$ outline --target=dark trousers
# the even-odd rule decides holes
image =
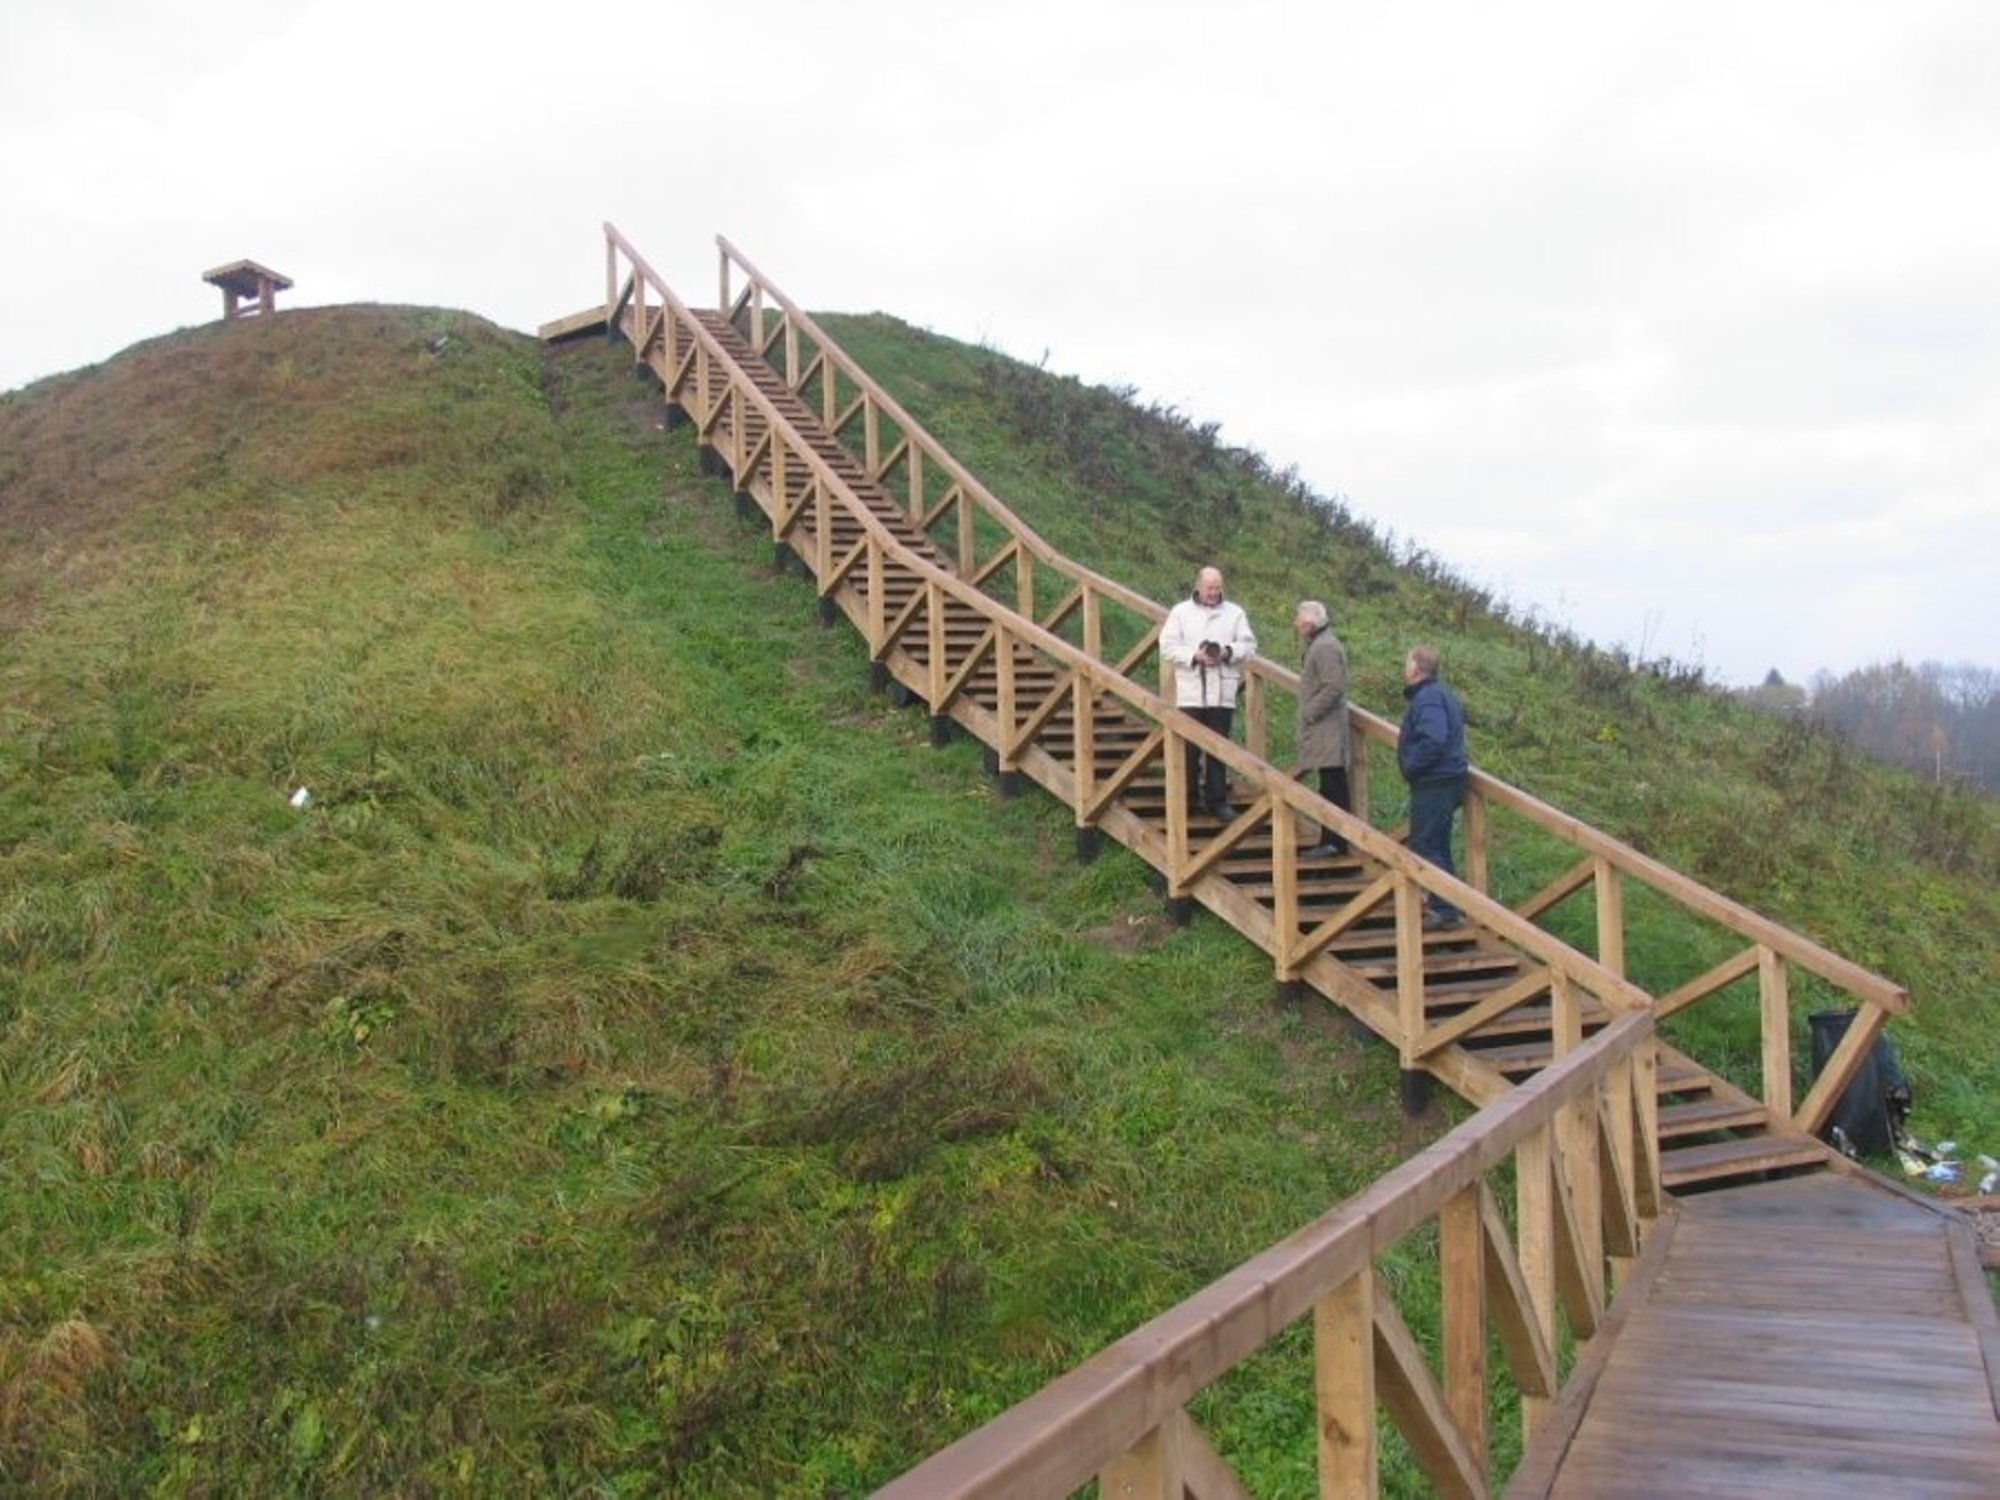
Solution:
[[[1221,760],[1203,755],[1191,742],[1185,745],[1187,780],[1187,798],[1191,810],[1205,804],[1212,807],[1227,801],[1226,766]],[[1233,721],[1233,707],[1194,707],[1181,710],[1200,723],[1226,738],[1230,735]]]
[[[1411,783],[1410,830],[1408,844],[1411,851],[1449,873],[1456,874],[1452,856],[1453,821],[1464,795],[1467,779],[1464,775],[1424,779]],[[1434,895],[1427,897],[1426,904],[1432,910],[1447,918],[1456,919],[1460,914],[1452,903]]]
[[[1345,766],[1321,767],[1319,773],[1319,792],[1322,798],[1345,811],[1352,811],[1351,795],[1348,770]],[[1321,835],[1322,841],[1333,844],[1343,851],[1347,848],[1347,841],[1334,827],[1324,826]]]

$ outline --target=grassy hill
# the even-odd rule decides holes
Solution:
[[[347,307],[189,331],[0,399],[0,1337],[0,1492],[849,1493],[882,1481],[1370,1180],[1438,1124],[1397,1118],[1393,1059],[1315,1015],[1274,1010],[1266,962],[1214,922],[1171,931],[1128,856],[1074,866],[1067,816],[1040,798],[993,802],[974,746],[930,750],[923,723],[869,694],[860,644],[815,625],[811,590],[784,576],[615,349],[591,341],[554,355],[464,313]],[[1900,1031],[1926,1128],[1973,1141],[1999,1095],[1993,808],[1937,794],[1699,687],[1522,626],[1466,585],[1188,422],[879,318],[829,320],[834,333],[1007,500],[1083,560],[1167,598],[1200,560],[1221,561],[1272,647],[1300,594],[1329,597],[1368,705],[1389,712],[1401,646],[1432,637],[1470,703],[1481,762],[1912,986],[1918,1019]],[[1212,1420],[1257,1483],[1296,1484],[1312,1392],[1255,1371]]]

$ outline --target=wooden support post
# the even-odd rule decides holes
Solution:
[[[1532,1308],[1533,1317],[1544,1347],[1553,1352],[1557,1347],[1556,1298],[1555,1200],[1553,1186],[1553,1125],[1544,1125],[1522,1141],[1515,1155],[1519,1266]],[[1551,1405],[1551,1397],[1522,1395],[1523,1441],[1531,1443]]]
[[[1099,1475],[1098,1491],[1101,1496],[1128,1500],[1183,1500],[1188,1482],[1182,1442],[1182,1420],[1171,1419],[1147,1434],[1134,1447],[1107,1466]]]
[[[1763,1064],[1764,1101],[1774,1122],[1789,1122],[1793,1112],[1793,1097],[1788,974],[1784,958],[1772,949],[1764,947],[1759,949],[1759,977]]]
[[[1625,933],[1622,878],[1617,868],[1606,857],[1598,856],[1593,860],[1598,962],[1605,968],[1622,977],[1625,973]]]
[[[1450,1412],[1482,1473],[1487,1468],[1487,1350],[1484,1273],[1485,1253],[1479,1186],[1476,1182],[1455,1194],[1440,1213],[1440,1261],[1444,1391]]]
[[[1320,1496],[1372,1500],[1379,1492],[1379,1458],[1377,1438],[1374,1344],[1374,1270],[1368,1265],[1347,1282],[1321,1299],[1314,1307],[1314,1348]]]
[[[1432,1095],[1432,1076],[1424,1069],[1406,1068],[1401,1071],[1400,1101],[1405,1115],[1412,1118],[1422,1115],[1430,1106]]]
[[[1419,1064],[1417,1046],[1425,1028],[1425,980],[1422,917],[1422,889],[1405,874],[1395,876],[1394,900],[1398,1012],[1398,1047],[1405,1074],[1405,1108],[1410,1104],[1408,1076]]]

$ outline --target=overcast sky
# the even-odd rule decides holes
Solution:
[[[1991,0],[1704,0],[1402,4],[1043,0],[653,0],[653,4],[280,0],[244,7],[134,0],[7,0],[0,12],[0,389],[106,359],[129,344],[220,313],[202,270],[251,257],[296,279],[281,307],[365,301],[459,306],[524,331],[602,296],[602,221],[617,222],[688,301],[713,300],[719,231],[808,308],[884,312],[1180,408],[1554,624],[1740,683],[1901,658],[2000,664],[2000,7]]]

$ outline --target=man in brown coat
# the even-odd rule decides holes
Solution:
[[[1297,761],[1301,772],[1318,770],[1320,795],[1345,811],[1352,811],[1348,771],[1351,743],[1347,698],[1348,663],[1344,646],[1330,629],[1326,605],[1315,599],[1299,603],[1292,622],[1304,650],[1298,689]],[[1324,858],[1347,854],[1349,844],[1333,827],[1325,827],[1318,844],[1302,852],[1303,858]]]

